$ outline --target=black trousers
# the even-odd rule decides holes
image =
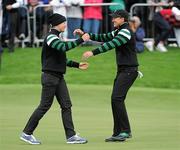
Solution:
[[[70,98],[66,84],[65,79],[64,81],[63,74],[61,77],[57,77],[53,75],[46,73],[42,73],[42,91],[41,100],[39,105],[35,110],[31,116],[25,127],[23,131],[24,132],[27,134],[33,134],[33,132],[37,126],[40,120],[49,109],[51,106],[52,105],[54,96],[56,96],[58,102],[61,108],[61,112],[62,120],[64,126],[66,137],[67,138],[68,138],[76,134],[74,130],[74,127],[72,119],[71,106],[72,106]]]
[[[128,115],[126,110],[125,101],[126,96],[129,89],[131,87],[138,75],[137,68],[125,68],[127,69],[122,69],[122,70],[117,72],[117,75],[114,81],[114,84],[111,99],[112,110],[114,122],[113,136],[117,136],[119,133],[123,132],[127,132],[127,133],[131,132],[130,124],[129,122]]]

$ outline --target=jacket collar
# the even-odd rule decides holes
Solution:
[[[119,30],[128,26],[129,26],[128,22],[123,23],[120,27],[119,25],[118,31]]]
[[[59,36],[59,35],[61,32],[55,29],[51,29],[50,32],[51,33],[55,34],[55,35]]]

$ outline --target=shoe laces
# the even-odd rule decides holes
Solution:
[[[78,140],[82,139],[79,135],[81,134],[77,133],[75,133],[77,134],[73,136]]]
[[[81,134],[77,133],[76,134],[68,139],[69,140],[73,139],[78,140],[78,141],[84,139],[79,136]]]
[[[37,140],[32,134],[31,137],[33,141],[37,141]]]

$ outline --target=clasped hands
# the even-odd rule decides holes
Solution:
[[[85,41],[86,41],[90,40],[90,35],[89,34],[84,32],[80,29],[75,29],[73,33],[74,35],[78,35]],[[82,58],[83,61],[88,59],[88,58],[93,56],[93,55],[92,51],[87,51],[83,53]]]

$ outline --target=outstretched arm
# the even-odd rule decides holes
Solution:
[[[74,41],[66,42],[62,41],[58,38],[59,37],[53,34],[49,34],[51,35],[47,36],[47,38],[46,42],[49,47],[50,45],[50,47],[60,51],[63,51],[64,52],[74,48],[79,45],[85,41],[89,40],[89,38],[90,38],[88,34],[85,34],[80,38]]]
[[[74,61],[70,60],[67,59],[66,61],[66,65],[69,67],[79,68],[79,63]]]
[[[83,54],[83,59],[87,59],[87,58],[92,56],[95,55],[106,52],[113,49],[113,48],[118,47],[122,45],[127,43],[131,38],[131,34],[129,30],[125,29],[123,29],[119,31],[117,35],[118,36],[116,36],[110,41],[105,43],[101,46],[91,51],[88,51]]]
[[[113,35],[112,32],[110,32],[106,34],[97,34],[89,33],[90,37],[91,40],[101,42],[107,42],[112,40],[113,39]]]
[[[89,64],[86,62],[81,62],[79,63],[71,60],[67,60],[66,63],[67,66],[70,67],[78,68],[82,70],[86,70],[88,68]]]
[[[89,33],[90,37],[91,40],[101,42],[107,42],[112,40],[114,36],[114,33],[117,31],[113,31],[111,32],[110,32],[106,34],[97,34]],[[86,33],[80,29],[77,29],[72,33],[77,34],[80,36],[84,35]]]

